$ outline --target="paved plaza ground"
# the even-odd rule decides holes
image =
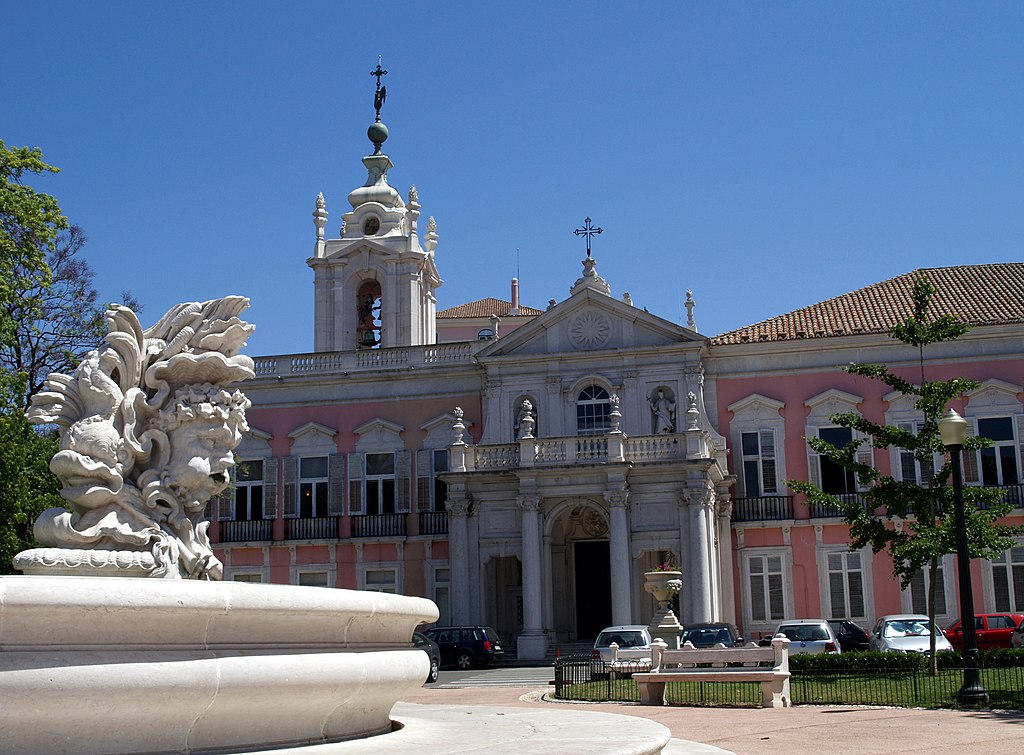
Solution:
[[[976,712],[883,708],[797,706],[789,709],[763,709],[656,707],[610,703],[593,704],[549,702],[542,700],[543,694],[551,692],[549,687],[497,686],[479,684],[460,688],[426,686],[403,699],[408,702],[436,705],[490,705],[587,710],[644,717],[658,722],[669,728],[675,738],[708,744],[738,753],[791,753],[812,752],[853,753],[887,753],[898,751],[949,753],[1017,750],[1024,739],[1024,712]]]

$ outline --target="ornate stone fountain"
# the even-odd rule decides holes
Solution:
[[[0,752],[131,752],[259,749],[341,741],[391,731],[391,706],[426,678],[428,657],[408,644],[415,626],[438,618],[436,606],[426,599],[334,589],[221,582],[222,568],[211,549],[204,512],[208,500],[229,486],[233,451],[246,429],[247,398],[231,385],[253,376],[253,361],[239,352],[254,328],[239,318],[249,301],[238,296],[176,306],[146,331],[131,310],[116,305],[106,312],[108,331],[103,347],[88,354],[72,375],[51,374],[28,414],[33,421],[58,425],[61,447],[50,464],[72,509],[47,509],[34,524],[41,546],[18,554],[13,564],[27,575],[0,578]]]

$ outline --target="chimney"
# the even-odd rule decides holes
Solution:
[[[511,283],[511,308],[509,314],[511,316],[516,316],[520,314],[519,303],[519,282],[517,278],[512,278]]]

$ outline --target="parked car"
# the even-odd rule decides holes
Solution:
[[[980,650],[1011,647],[1014,632],[1024,619],[1024,615],[1008,613],[974,614],[977,646]],[[947,638],[954,649],[962,651],[964,643],[964,636],[959,618],[946,631]]]
[[[735,626],[730,623],[697,623],[686,626],[680,634],[680,645],[689,641],[695,648],[709,648],[721,643],[728,647],[735,647],[742,646],[744,640],[739,634]]]
[[[430,666],[425,683],[432,683],[437,681],[439,675],[439,671],[441,660],[441,654],[438,644],[423,634],[415,631],[412,636],[412,642],[414,646],[426,652],[430,661]]]
[[[822,619],[800,619],[781,622],[773,635],[781,634],[790,640],[789,654],[801,654],[840,653],[841,649],[839,641],[827,620]],[[762,644],[770,645],[771,638],[762,639]]]
[[[936,636],[936,651],[952,650],[952,647],[940,629],[932,625],[927,616],[912,614],[902,614],[898,615],[887,615],[879,618],[873,630],[870,640],[870,649],[878,651],[914,652],[925,653],[930,652],[930,635],[934,632]]]
[[[829,624],[839,641],[842,652],[857,651],[866,651],[870,649],[870,634],[856,623],[846,620],[829,620]]]
[[[1024,619],[1022,619],[1012,634],[1011,639],[1011,643],[1012,647],[1019,648],[1024,647]]]
[[[618,625],[604,628],[596,638],[592,651],[592,673],[598,675],[649,670],[651,662],[651,647],[652,637],[647,625]],[[614,642],[618,647],[618,653],[614,658],[610,647]]]
[[[470,626],[466,627],[435,627],[427,630],[423,633],[440,647],[442,665],[453,665],[461,670],[477,666],[488,666],[503,659],[503,651],[498,634],[493,628],[481,626]]]

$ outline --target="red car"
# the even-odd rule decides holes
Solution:
[[[975,614],[975,626],[978,649],[982,650],[1011,647],[1011,638],[1015,629],[1024,618],[1023,614],[1007,613]],[[963,650],[964,637],[959,619],[946,630],[947,638],[955,650]]]

